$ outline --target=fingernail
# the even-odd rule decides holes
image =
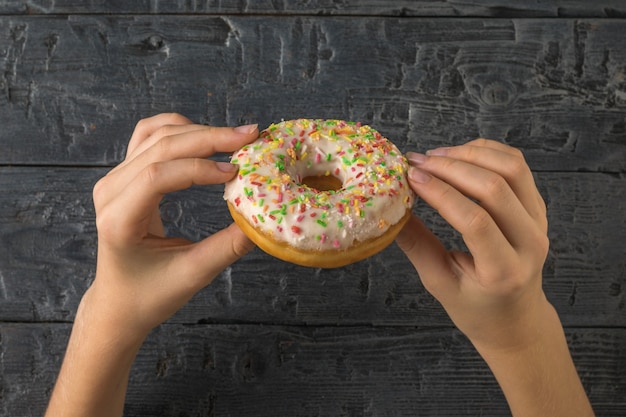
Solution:
[[[258,124],[248,124],[250,125],[246,125],[235,127],[234,129],[237,133],[246,134],[250,134],[254,132],[258,128]]]
[[[426,183],[432,178],[429,174],[422,170],[418,168],[414,167],[410,167],[408,173],[409,178],[413,181],[419,183]]]
[[[218,170],[227,173],[232,173],[238,170],[238,165],[237,165],[227,162],[218,161],[217,163],[216,161],[216,166]]]
[[[410,164],[418,165],[426,161],[426,157],[427,159],[426,155],[420,153],[412,152],[407,152],[406,156]]]
[[[426,151],[426,155],[432,156],[430,155],[437,156],[446,156],[448,153],[450,148],[448,147],[440,147],[442,148],[438,148]]]

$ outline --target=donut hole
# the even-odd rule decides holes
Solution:
[[[332,175],[310,175],[303,177],[301,183],[306,186],[313,189],[317,190],[321,192],[326,191],[337,191],[341,190],[343,186],[343,182],[338,178]]]

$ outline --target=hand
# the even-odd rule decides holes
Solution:
[[[479,139],[460,146],[434,150],[424,155],[411,153],[406,154],[412,166],[409,171],[409,182],[416,193],[442,215],[462,236],[470,253],[446,250],[440,241],[415,216],[410,220],[398,237],[397,242],[415,266],[427,290],[438,299],[456,325],[476,345],[507,349],[530,343],[529,337],[536,322],[549,307],[542,290],[542,269],[548,250],[546,207],[535,185],[532,174],[520,151],[497,142]]]
[[[187,118],[176,114],[161,114],[139,122],[130,140],[125,160],[97,183],[93,191],[98,232],[98,256],[95,280],[83,297],[78,309],[64,360],[45,416],[121,416],[131,367],[144,339],[151,329],[171,316],[200,289],[210,283],[217,274],[254,246],[234,224],[197,243],[178,238],[166,238],[158,207],[163,196],[167,193],[197,185],[222,183],[232,178],[238,169],[232,164],[204,159],[218,152],[233,152],[258,137],[257,126],[244,126],[236,128],[219,128],[192,124]]]
[[[97,183],[93,191],[98,233],[98,261],[95,281],[89,292],[90,300],[97,295],[102,305],[108,305],[107,314],[123,317],[124,323],[140,334],[145,333],[168,318],[226,267],[254,247],[237,226],[233,224],[196,244],[180,238],[165,237],[158,206],[163,196],[167,193],[197,185],[222,183],[231,179],[237,171],[236,165],[204,159],[218,152],[233,152],[258,137],[257,126],[244,126],[237,128],[220,128],[193,124],[185,117],[175,114],[162,114],[139,122],[130,140],[125,160]]]
[[[470,253],[446,250],[440,241],[414,216],[398,235],[397,242],[415,266],[427,290],[440,301],[455,324],[470,340],[489,366],[507,398],[512,414],[517,417],[543,416],[592,417],[593,412],[570,355],[563,328],[554,308],[547,300],[542,289],[542,270],[548,250],[546,207],[536,187],[531,173],[520,151],[496,142],[480,139],[461,146],[433,150],[424,155],[413,153],[406,155],[413,166],[409,169],[409,183],[417,194],[440,213],[462,236]]]

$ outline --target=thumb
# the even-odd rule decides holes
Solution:
[[[186,257],[184,267],[190,273],[183,275],[195,280],[198,289],[211,283],[214,278],[226,268],[253,249],[255,246],[235,223],[215,233],[209,237],[195,244]]]
[[[424,286],[435,298],[439,299],[451,290],[450,286],[456,284],[456,279],[453,279],[454,275],[450,268],[449,255],[447,251],[439,240],[417,217],[413,215],[400,232],[396,238],[396,242],[399,248],[405,253],[416,269]]]

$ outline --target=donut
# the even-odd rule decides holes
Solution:
[[[237,176],[225,185],[224,197],[234,221],[257,246],[269,254],[285,261],[304,266],[323,268],[335,268],[359,261],[379,252],[391,243],[410,216],[415,196],[408,184],[406,177],[408,166],[406,159],[395,145],[370,126],[339,120],[311,119],[296,119],[272,124],[261,132],[258,139],[233,154],[230,162],[239,166]]]

